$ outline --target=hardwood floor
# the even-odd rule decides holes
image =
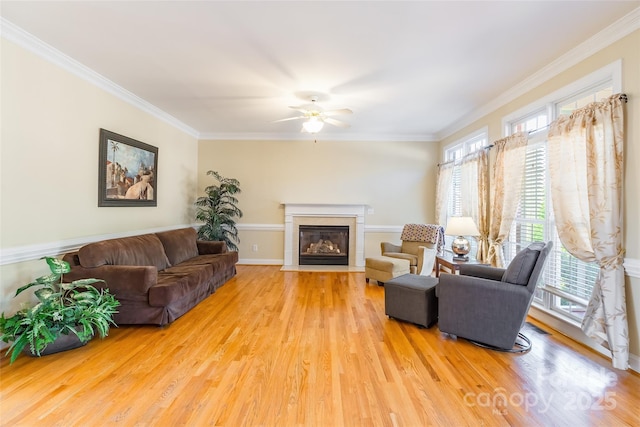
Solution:
[[[238,266],[238,275],[203,302],[167,328],[127,326],[112,329],[110,336],[75,350],[39,358],[22,357],[11,366],[6,355],[0,362],[0,423],[5,426],[181,425],[196,426],[396,426],[607,425],[639,426],[640,375],[611,369],[609,361],[536,322],[548,335],[528,327],[526,333],[534,344],[530,353],[518,355],[490,351],[440,333],[437,326],[426,329],[388,319],[384,313],[384,288],[365,283],[364,273],[281,272],[277,266]]]

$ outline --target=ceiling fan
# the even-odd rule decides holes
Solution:
[[[320,131],[326,123],[343,128],[349,128],[349,124],[332,118],[332,116],[344,114],[352,114],[351,110],[347,108],[336,109],[324,111],[317,103],[319,97],[314,95],[310,97],[311,103],[310,105],[302,106],[292,106],[288,107],[304,114],[299,116],[277,120],[273,122],[281,122],[302,119],[307,119],[303,123],[302,132],[307,132],[313,134]]]

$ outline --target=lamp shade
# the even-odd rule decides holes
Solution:
[[[480,234],[476,225],[471,217],[451,217],[448,221],[445,231],[445,235],[464,236],[479,236]]]
[[[303,127],[306,132],[313,134],[318,132],[323,128],[324,124],[324,122],[320,120],[316,117],[310,117],[308,121],[304,122],[303,123]]]

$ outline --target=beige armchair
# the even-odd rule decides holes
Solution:
[[[381,242],[381,251],[383,256],[408,260],[410,264],[410,273],[428,276],[432,273],[434,267],[436,254],[441,253],[444,242],[444,231],[443,227],[433,224],[406,224],[403,228],[401,236],[402,245],[398,245],[388,242]]]

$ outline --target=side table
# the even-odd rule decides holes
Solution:
[[[453,274],[459,274],[460,265],[474,264],[483,265],[488,265],[490,264],[483,263],[471,258],[467,261],[458,261],[453,259],[453,253],[445,251],[443,255],[437,255],[435,259],[435,276],[438,278],[442,267],[444,267],[449,270]]]

